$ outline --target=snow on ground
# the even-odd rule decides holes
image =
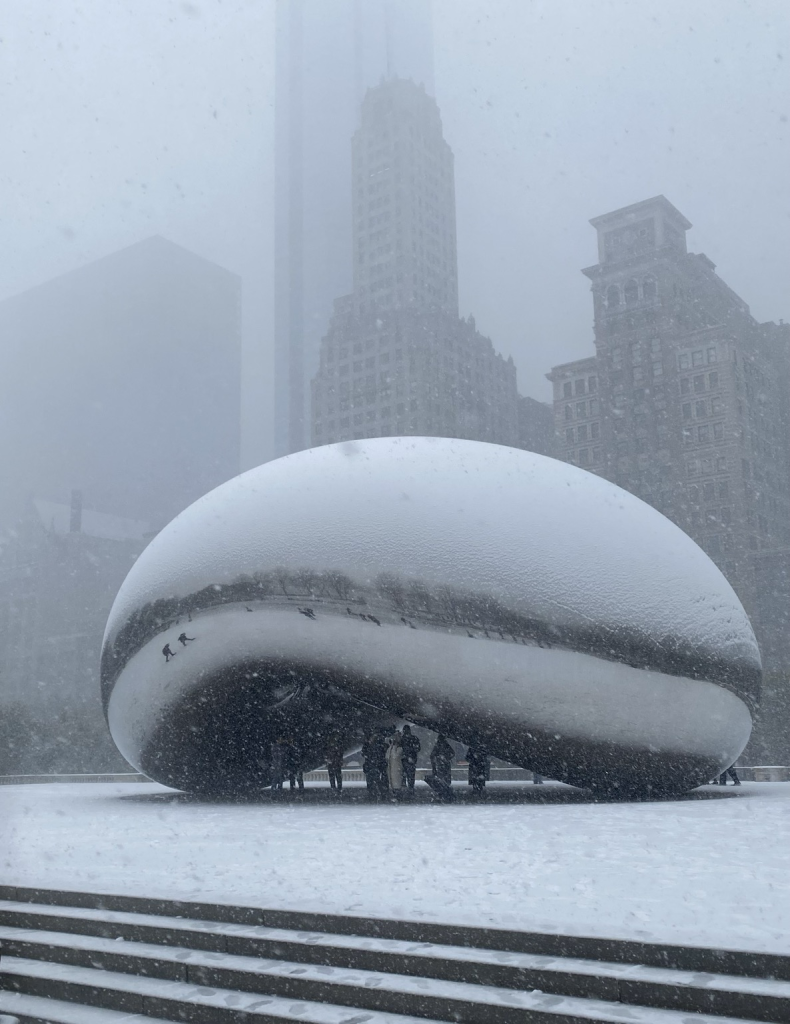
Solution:
[[[3,883],[417,919],[790,952],[790,783],[745,783],[739,790],[710,787],[684,799],[650,803],[598,803],[568,787],[493,787],[487,804],[435,805],[422,798],[411,805],[368,804],[353,790],[337,805],[324,792],[310,791],[304,802],[221,804],[187,798],[152,783],[0,786],[0,871]]]

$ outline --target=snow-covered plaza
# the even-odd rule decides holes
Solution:
[[[367,804],[361,791],[345,792],[342,804],[331,803],[328,791],[308,788],[304,801],[221,804],[186,797],[151,783],[0,786],[0,819],[3,823],[2,880],[5,884],[190,899],[271,907],[428,920],[782,952],[790,953],[790,783],[744,783],[740,789],[709,787],[682,799],[648,803],[600,803],[569,787],[497,785],[485,804],[435,805],[420,797],[414,804]]]

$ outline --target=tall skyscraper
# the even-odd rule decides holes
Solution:
[[[393,77],[368,91],[361,108],[361,123],[353,138],[352,225],[354,268],[352,294],[339,299],[321,346],[319,368],[312,385],[312,438],[314,445],[369,436],[412,434],[451,436],[515,445],[519,438],[519,415],[515,365],[495,352],[492,343],[477,331],[473,320],[458,317],[453,156],[443,136],[438,106],[425,90],[411,81]]]
[[[349,142],[357,124],[360,103],[368,87],[394,75],[421,83],[430,94],[433,80],[430,0],[278,0],[277,12],[275,242],[275,453],[279,455],[305,447],[309,440],[308,383],[317,365],[319,343],[329,321],[334,298],[352,291],[352,257],[351,154]]]
[[[596,356],[552,369],[556,433],[560,457],[607,477],[656,507],[694,538],[723,570],[749,612],[761,646],[766,672],[766,709],[761,727],[764,749],[780,750],[765,739],[776,721],[790,722],[786,690],[790,659],[786,611],[790,589],[790,324],[758,323],[747,306],[715,273],[715,265],[706,255],[688,253],[685,234],[691,223],[661,195],[591,220],[598,236],[598,263],[583,271],[592,282]]]

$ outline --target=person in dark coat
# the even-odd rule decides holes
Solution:
[[[170,658],[175,657],[175,654],[170,647],[169,643],[166,643],[162,650],[162,653],[165,657],[166,662],[169,662]]]
[[[468,772],[468,784],[478,796],[484,794],[486,782],[490,776],[490,760],[485,747],[479,739],[475,738],[470,744],[467,752]]]
[[[301,748],[295,739],[292,736],[288,741],[285,753],[285,767],[286,773],[289,779],[289,787],[292,791],[297,785],[300,792],[304,792],[304,785]]]
[[[409,791],[413,792],[415,784],[416,765],[421,746],[419,738],[412,734],[409,724],[403,726],[401,741],[403,775],[405,788]]]
[[[330,788],[338,792],[342,791],[342,771],[344,755],[344,750],[338,736],[331,736],[326,749],[326,761],[329,778]]]
[[[733,781],[734,785],[741,785],[741,783],[734,765],[732,765],[721,774],[718,781],[720,785],[726,785],[727,775],[729,774]]]
[[[373,765],[376,778],[376,790],[379,797],[387,794],[389,787],[387,768],[387,743],[385,730],[380,728],[374,732],[372,739],[371,750]]]
[[[273,792],[281,792],[283,788],[283,784],[285,775],[285,750],[283,740],[279,738],[271,744],[270,758],[271,770],[271,788]]]
[[[178,636],[178,641],[186,648],[187,642],[192,642],[196,638],[189,638],[186,633],[187,632],[183,632]]]
[[[368,795],[371,799],[376,795],[377,789],[377,781],[374,762],[374,755],[372,747],[372,734],[367,733],[361,747],[362,768],[365,778]]]
[[[437,736],[437,741],[430,755],[432,771],[431,775],[426,776],[425,781],[436,795],[445,802],[453,800],[452,785],[452,764],[455,759],[455,755],[452,747],[442,733]]]

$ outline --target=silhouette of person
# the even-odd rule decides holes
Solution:
[[[401,738],[402,766],[405,786],[408,790],[413,792],[415,784],[416,765],[421,746],[420,739],[412,734],[410,724],[403,727]]]
[[[178,636],[178,641],[185,647],[187,643],[192,641],[196,638],[189,638],[184,631]]]
[[[343,748],[338,736],[332,736],[327,744],[326,753],[326,761],[330,787],[333,790],[342,791],[342,770],[344,754]]]
[[[477,795],[483,795],[485,788],[486,782],[490,775],[490,762],[486,748],[476,737],[470,744],[467,752],[468,770],[468,783]]]
[[[162,649],[162,653],[165,657],[167,663],[173,657],[175,657],[175,653],[171,649],[168,642]]]
[[[726,783],[728,773],[733,780],[734,785],[741,785],[741,783],[734,765],[733,765],[721,773],[717,784],[724,785],[728,784]]]
[[[425,777],[425,781],[436,795],[442,800],[448,802],[453,801],[452,784],[452,763],[455,758],[453,749],[441,732],[437,737],[437,741],[430,755],[432,774]]]
[[[271,788],[273,792],[281,792],[283,788],[283,784],[285,775],[285,753],[284,744],[282,738],[278,738],[271,746],[270,758],[271,760]]]

